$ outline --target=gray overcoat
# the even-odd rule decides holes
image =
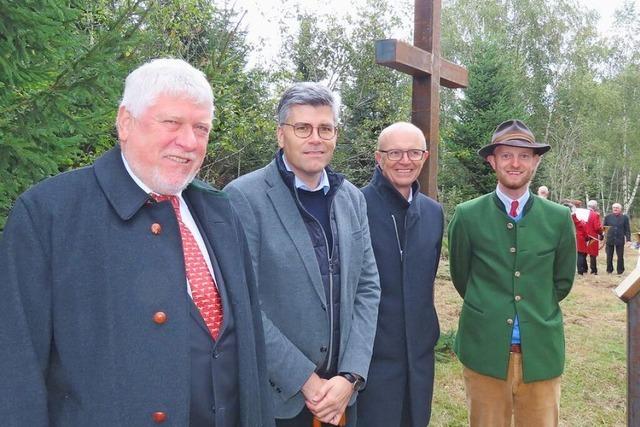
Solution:
[[[317,260],[309,235],[291,192],[282,179],[274,160],[265,167],[237,179],[225,187],[246,231],[256,272],[267,347],[267,366],[277,418],[290,418],[299,413],[305,403],[300,388],[323,360],[330,337],[329,323],[326,308],[327,303]],[[370,362],[375,333],[380,290],[378,274],[371,244],[364,197],[356,187],[345,179],[335,195],[332,211],[337,223],[340,246],[340,302],[340,345],[338,372],[351,372],[366,378]]]

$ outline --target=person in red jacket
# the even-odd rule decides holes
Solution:
[[[575,209],[572,215],[576,229],[577,261],[577,270],[580,275],[586,274],[589,270],[587,263],[587,255],[590,259],[591,274],[597,274],[597,268],[596,259],[599,249],[599,243],[602,233],[602,228],[599,215],[596,210],[597,204],[596,200],[591,200],[587,203],[588,209],[579,208]]]
[[[589,256],[589,265],[591,274],[597,275],[597,258],[599,251],[600,242],[603,237],[603,229],[600,216],[598,212],[598,204],[596,200],[590,200],[587,204],[589,211],[589,216],[585,226],[586,240],[586,244],[585,242],[586,249],[585,253]],[[586,274],[586,260],[585,258],[584,269]]]

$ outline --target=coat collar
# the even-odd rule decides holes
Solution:
[[[497,206],[501,212],[504,212],[508,216],[504,203],[502,201],[498,196],[495,190],[491,193],[489,193],[494,202]],[[529,190],[529,197],[523,209],[522,216],[523,218],[532,207],[534,203],[535,196]]]
[[[94,172],[99,185],[108,201],[123,221],[131,219],[142,206],[149,201],[149,195],[142,190],[134,181],[128,173],[122,161],[120,147],[118,145],[105,153],[94,162]]]
[[[279,174],[286,185],[292,192],[297,191],[295,184],[295,180],[296,178],[294,173],[286,168],[283,158],[283,149],[279,149],[275,154],[273,163],[274,163]],[[325,166],[325,171],[329,184],[329,191],[325,193],[329,198],[333,196],[344,180],[344,175],[334,172],[329,166]],[[275,186],[275,183],[271,184]]]
[[[95,161],[93,168],[98,183],[108,201],[122,220],[129,220],[152,198],[136,184],[127,171],[121,157],[121,151],[119,145],[105,153]],[[214,189],[202,181],[194,180],[183,192],[183,196],[191,209],[196,208],[198,215],[207,215],[207,211],[200,209],[201,194],[211,193],[222,197],[223,193]]]
[[[412,185],[412,189],[413,199],[411,203],[398,191],[384,175],[379,166],[376,166],[370,182],[372,186],[376,188],[381,197],[394,206],[398,206],[406,209],[413,205],[416,200],[420,190],[419,182],[415,181]]]

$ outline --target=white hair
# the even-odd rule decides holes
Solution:
[[[612,206],[612,208],[617,208],[622,209],[622,205],[619,203],[613,203]]]
[[[214,111],[214,99],[212,89],[203,72],[195,68],[188,63],[180,59],[168,58],[158,58],[144,64],[133,71],[126,78],[124,91],[120,106],[125,108],[135,117],[140,116],[156,99],[160,95],[165,94],[173,96],[184,96],[199,105],[209,109],[212,119]]]
[[[598,204],[596,200],[589,200],[587,203],[587,207],[590,208],[594,208],[594,209],[598,207]]]

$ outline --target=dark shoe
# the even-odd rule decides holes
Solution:
[[[592,275],[596,275],[599,273],[595,272],[591,272]]]

